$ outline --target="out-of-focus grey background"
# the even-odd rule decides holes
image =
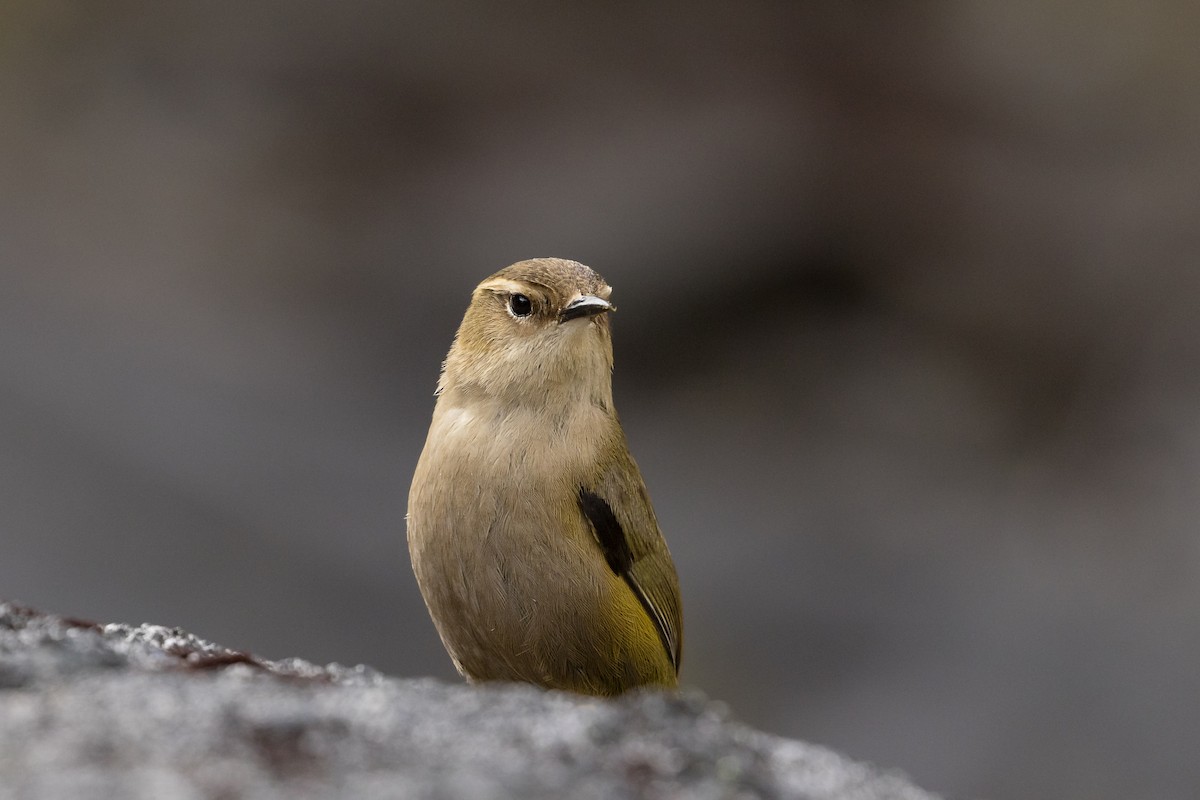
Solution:
[[[394,674],[453,676],[412,580],[403,535],[407,484],[424,438],[438,366],[476,281],[516,259],[554,254],[591,264],[616,287],[617,401],[682,575],[687,624],[684,678],[756,725],[906,771],[923,787],[961,797],[1188,798],[1200,793],[1200,535],[1200,341],[1197,337],[1200,235],[1200,13],[1193,3],[1010,3],[666,4],[221,2],[190,4],[9,0],[0,32],[0,595],[92,619],[172,623],[267,656],[369,663]]]

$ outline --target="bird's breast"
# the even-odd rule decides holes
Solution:
[[[578,486],[594,472],[609,417],[593,411],[551,412],[546,409],[505,408],[494,404],[458,405],[440,402],[413,480],[409,502],[409,546],[420,573],[424,562],[436,561],[439,574],[452,574],[468,593],[498,593],[517,583],[526,591],[539,580],[539,570],[577,569],[579,559],[593,556],[594,544],[577,505]]]

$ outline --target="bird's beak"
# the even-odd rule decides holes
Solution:
[[[592,317],[602,313],[613,311],[614,307],[607,301],[594,295],[582,295],[569,303],[561,312],[559,318],[559,324],[582,317]]]

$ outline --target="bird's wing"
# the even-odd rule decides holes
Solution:
[[[604,464],[595,480],[588,485],[579,487],[578,500],[580,509],[588,520],[610,568],[625,581],[641,603],[657,630],[677,674],[680,666],[682,642],[682,614],[678,579],[667,546],[658,526],[647,492],[636,465],[623,445],[608,464]]]

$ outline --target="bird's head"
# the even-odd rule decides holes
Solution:
[[[597,393],[609,399],[612,356],[609,314],[615,309],[609,301],[612,289],[596,272],[578,262],[552,258],[540,258],[515,263],[484,280],[475,290],[443,369],[438,392],[454,389],[468,393],[479,393],[506,401],[539,403],[585,395],[595,398]]]

